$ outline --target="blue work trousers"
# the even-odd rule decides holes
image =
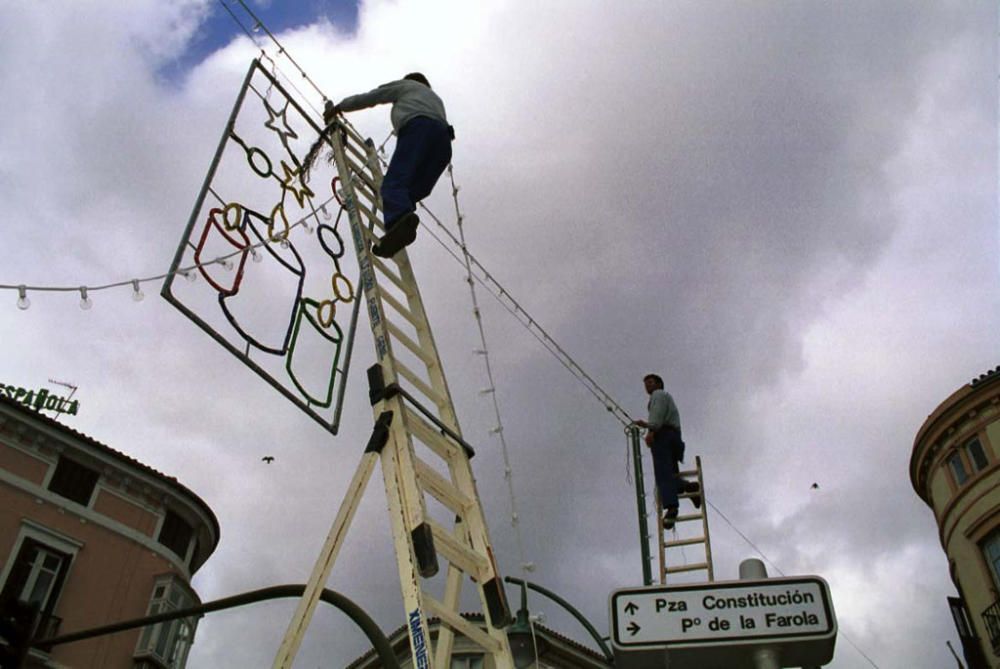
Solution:
[[[685,446],[679,431],[675,429],[665,427],[655,432],[651,453],[654,471],[654,476],[663,509],[679,507],[678,489],[687,490],[686,482],[678,478],[679,470],[679,462],[683,459]]]
[[[395,149],[381,187],[386,229],[390,228],[399,218],[415,210],[416,204],[431,193],[437,181],[451,160],[451,131],[448,125],[431,117],[419,116],[408,121],[399,132]]]

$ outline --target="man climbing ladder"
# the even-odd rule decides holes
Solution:
[[[431,88],[428,80],[422,73],[409,73],[402,79],[384,84],[369,92],[347,97],[337,104],[327,103],[323,119],[329,128],[338,114],[369,108],[381,104],[392,103],[390,118],[397,140],[396,147],[381,186],[381,192],[386,234],[371,250],[378,257],[389,258],[415,240],[419,219],[415,211],[416,203],[429,196],[452,156],[451,142],[454,138],[453,128],[449,125],[442,100]]]
[[[444,372],[413,270],[403,248],[381,260],[370,243],[385,226],[378,213],[376,192],[386,193],[374,143],[364,139],[338,116],[336,106],[323,138],[332,148],[341,190],[339,195],[347,212],[378,362],[368,370],[369,394],[376,425],[313,571],[272,666],[276,669],[291,669],[294,658],[376,462],[381,465],[391,524],[413,668],[446,669],[451,666],[451,653],[455,636],[460,634],[481,648],[490,666],[500,669],[515,669],[505,628],[512,621],[471,467],[472,447],[463,439]],[[471,580],[479,596],[485,629],[460,615],[461,591],[465,580]],[[432,644],[427,620],[434,616],[442,625]],[[447,568],[443,584],[431,580],[445,563]],[[391,238],[391,229],[379,243]]]

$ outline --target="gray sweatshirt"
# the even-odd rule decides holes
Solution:
[[[656,389],[650,394],[649,407],[649,414],[647,422],[651,430],[655,431],[660,429],[665,425],[680,429],[680,421],[679,412],[671,395],[662,389]]]
[[[398,134],[399,130],[411,119],[417,116],[427,116],[441,121],[447,125],[447,119],[443,102],[432,89],[416,81],[403,79],[384,84],[369,92],[351,96],[343,99],[338,105],[341,110],[347,112],[368,108],[380,104],[393,103],[390,116],[394,132]]]

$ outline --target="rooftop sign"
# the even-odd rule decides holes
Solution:
[[[73,415],[78,413],[79,401],[55,395],[47,389],[31,390],[16,386],[0,383],[0,394],[14,401],[39,411],[46,410]]]
[[[827,583],[817,576],[798,577],[732,581],[701,584],[625,589],[613,592],[610,598],[613,646],[622,666],[640,666],[629,662],[630,656],[668,655],[671,669],[686,667],[752,667],[751,652],[756,647],[771,646],[779,649],[782,666],[820,666],[832,659],[836,630],[836,622]]]

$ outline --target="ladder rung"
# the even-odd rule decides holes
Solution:
[[[390,280],[397,288],[405,293],[407,292],[401,278],[390,269],[388,265],[384,263],[381,259],[376,256],[372,256],[372,265],[384,276]]]
[[[372,207],[377,207],[377,200],[375,196],[372,192],[367,181],[360,178],[352,181],[352,185],[356,193],[358,193],[365,198],[368,202],[372,203]]]
[[[453,565],[459,568],[479,583],[483,583],[491,578],[492,574],[488,560],[471,549],[455,538],[452,533],[442,527],[435,521],[426,516],[425,521],[431,528],[434,538],[435,549]]]
[[[355,182],[355,191],[363,197],[365,198],[366,206],[367,206],[374,211],[378,209],[378,201],[375,197],[369,190],[367,184],[360,180]]]
[[[677,475],[682,478],[691,476],[696,477],[698,473],[698,469],[693,469],[691,470],[679,471]]]
[[[420,345],[414,341],[397,326],[389,321],[385,321],[386,328],[392,335],[397,340],[418,357],[429,367],[434,363],[434,356],[422,349]]]
[[[440,457],[450,463],[451,459],[459,453],[464,452],[460,446],[449,438],[443,435],[436,427],[413,411],[407,410],[407,425],[410,430],[421,442],[425,444]]]
[[[473,504],[472,500],[458,490],[452,482],[440,474],[429,465],[418,457],[414,457],[413,460],[419,485],[457,515],[464,515]]]
[[[363,149],[350,142],[346,142],[345,147],[362,161],[366,161],[368,157],[367,152]]]
[[[344,158],[353,175],[357,177],[373,192],[376,190],[371,178],[365,171],[365,167],[358,164],[345,153]]]
[[[373,221],[379,229],[384,229],[384,225],[381,219],[377,215],[376,213],[366,206],[355,199],[355,206],[365,218],[367,220]]]
[[[675,518],[675,522],[683,522],[695,520],[702,520],[704,514],[698,513],[696,514],[684,514],[680,515]]]
[[[664,542],[664,546],[667,548],[679,546],[693,545],[706,542],[704,537],[698,537],[696,538],[692,538],[673,540]]]
[[[666,567],[665,573],[669,574],[703,570],[708,570],[708,564],[704,562],[703,563]]]
[[[445,404],[446,400],[439,395],[435,390],[412,371],[397,359],[394,363],[395,371],[401,376],[411,383],[416,389],[428,398],[433,401],[435,405],[439,407]]]
[[[457,613],[445,607],[437,600],[423,591],[422,596],[425,610],[431,615],[438,617],[442,622],[455,631],[477,644],[490,653],[498,653],[501,649],[501,644],[475,625],[463,618]]]
[[[416,319],[410,310],[391,294],[385,291],[380,291],[382,299],[387,302],[408,322],[412,324],[416,327]]]
[[[362,146],[366,145],[365,139],[349,126],[343,125],[338,124],[347,134],[350,139],[352,139]]]

